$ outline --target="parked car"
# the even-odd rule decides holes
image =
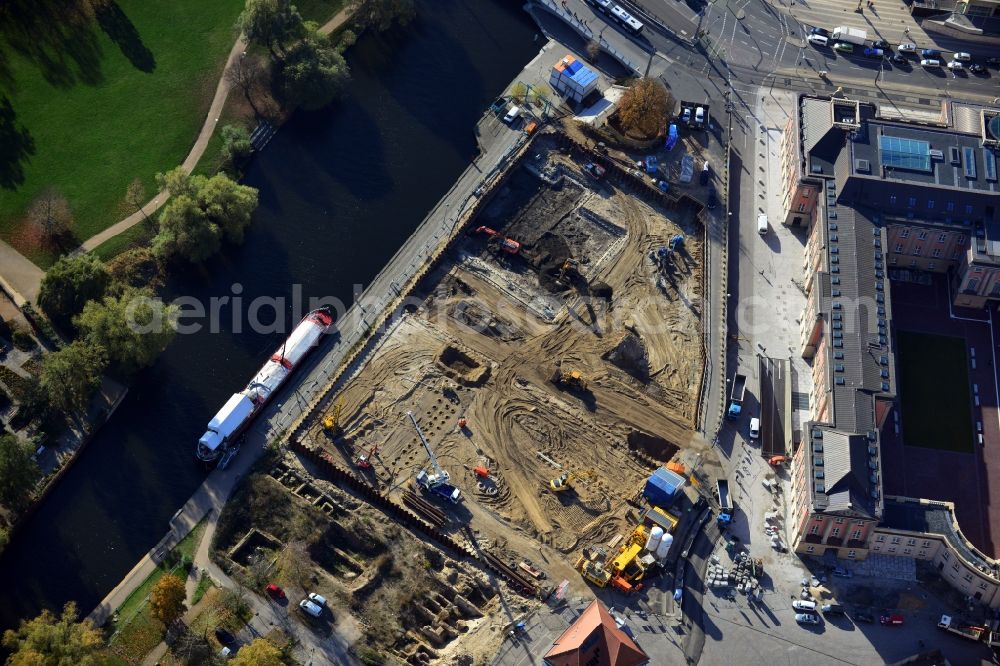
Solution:
[[[799,613],[795,615],[795,619],[797,623],[803,624],[816,625],[820,624],[820,620],[819,616],[813,614],[805,613]]]
[[[692,111],[690,108],[684,108],[682,113],[681,120],[684,123],[690,123],[691,119]]]
[[[716,208],[719,202],[716,190],[713,186],[710,186],[708,193],[707,206],[710,210]]]
[[[701,126],[705,121],[705,108],[700,106],[696,108],[695,115],[695,122]]]
[[[952,60],[947,63],[947,68],[951,70],[963,70],[964,68],[963,63],[957,60]]]
[[[821,607],[821,610],[824,615],[846,615],[846,610],[842,605],[836,604],[826,604]]]
[[[960,62],[971,62],[972,58],[971,54],[967,52],[957,52],[953,54],[953,59]]]
[[[941,61],[937,59],[930,58],[928,59],[921,59],[920,65],[925,68],[941,68]]]
[[[223,645],[230,645],[235,641],[235,637],[231,633],[225,629],[221,627],[216,627],[214,630],[214,634],[219,643]]]
[[[312,616],[318,618],[322,615],[323,610],[324,609],[308,599],[301,600],[299,605],[302,610]]]
[[[828,37],[821,35],[816,34],[812,34],[807,37],[807,41],[815,46],[820,46],[825,47],[829,46],[829,42]]]
[[[871,614],[863,612],[855,612],[850,616],[855,622],[872,623],[874,622],[874,618]]]
[[[878,59],[883,58],[885,54],[884,50],[880,48],[865,48],[863,51],[864,56],[866,57]]]
[[[973,63],[968,66],[969,71],[975,74],[979,75],[983,75],[987,73],[987,69],[984,65],[977,63]]]
[[[798,600],[792,601],[792,608],[796,610],[803,611],[807,611],[811,612],[816,610],[816,603],[812,601]]]
[[[709,162],[706,160],[703,167],[699,177],[701,186],[703,186],[708,184],[709,179],[711,175],[711,168]]]
[[[266,586],[266,592],[274,598],[278,599],[282,599],[286,598],[286,594],[284,590],[279,586],[273,583],[271,583]]]
[[[828,38],[830,36],[830,32],[826,29],[818,27],[813,27],[809,30],[811,35],[816,35]]]
[[[896,53],[891,57],[891,61],[896,64],[903,65],[909,64],[909,61],[906,56],[900,53]]]
[[[915,44],[911,43],[902,43],[897,46],[897,52],[902,53],[907,53],[914,54],[917,52],[917,48]]]
[[[844,53],[853,53],[854,49],[854,45],[850,43],[844,42],[838,42],[834,44],[833,49],[836,51]]]
[[[845,578],[849,578],[853,577],[853,573],[849,570],[843,567],[837,567],[833,569],[832,574],[833,576]]]
[[[308,593],[308,599],[314,603],[318,606],[322,608],[326,606],[327,600],[322,596],[316,593]]]
[[[758,439],[760,432],[760,418],[754,417],[750,419],[749,435],[751,439]]]
[[[939,50],[933,49],[921,49],[919,53],[922,58],[940,58],[941,54]]]
[[[872,47],[887,50],[891,48],[891,47],[888,41],[883,39],[877,39],[872,42]]]
[[[879,622],[883,625],[891,626],[900,625],[904,624],[904,617],[899,614],[888,614],[880,616]]]

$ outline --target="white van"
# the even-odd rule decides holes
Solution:
[[[516,105],[511,107],[503,119],[503,123],[509,124],[513,123],[519,116],[522,110]]]
[[[757,230],[760,235],[763,236],[767,234],[769,229],[768,223],[768,219],[766,214],[760,214],[757,218]]]
[[[801,611],[816,611],[816,603],[812,601],[800,600],[794,600],[792,604],[793,609]]]
[[[811,34],[807,37],[807,41],[815,46],[819,46],[824,47],[828,46],[828,37],[822,35],[816,34]]]
[[[695,122],[700,125],[704,123],[705,119],[705,111],[704,107],[698,106],[695,111]]]
[[[754,417],[750,419],[749,434],[751,439],[757,439],[759,435],[760,431],[760,418]]]

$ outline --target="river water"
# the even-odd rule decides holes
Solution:
[[[297,283],[305,297],[337,296],[349,303],[353,285],[371,280],[477,153],[473,126],[483,111],[539,50],[535,27],[518,0],[418,0],[418,19],[404,28],[362,37],[347,55],[354,76],[346,97],[325,111],[295,115],[251,165],[244,182],[260,189],[260,205],[243,246],[228,248],[203,267],[178,276],[168,288],[169,294],[193,296],[207,304],[209,299],[239,294],[246,302],[260,295],[289,298],[284,316],[291,323],[291,296]],[[235,333],[230,308],[223,308],[222,332],[179,335],[154,366],[137,376],[125,401],[0,558],[0,629],[12,626],[19,619],[76,599],[83,615],[89,612],[167,531],[169,519],[198,486],[206,473],[193,459],[195,444],[209,418],[234,390],[239,390],[284,337],[280,333],[264,334],[246,331]]]

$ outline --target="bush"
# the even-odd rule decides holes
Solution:
[[[21,330],[18,330],[13,333],[12,340],[14,346],[18,349],[25,352],[31,351],[37,347],[37,343],[33,336],[25,331]]]
[[[60,349],[65,346],[65,342],[62,338],[56,331],[49,320],[43,316],[29,303],[25,303],[21,308],[22,312],[37,334],[44,344],[51,348]]]

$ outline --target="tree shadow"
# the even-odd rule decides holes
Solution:
[[[68,88],[78,81],[94,86],[103,80],[100,63],[102,54],[94,31],[90,4],[79,0],[50,0],[44,3],[33,0],[9,0],[0,5],[0,34],[12,49],[39,67],[45,80],[56,88]]]
[[[0,188],[9,189],[15,189],[24,182],[25,176],[23,164],[35,153],[35,142],[29,131],[22,125],[17,124],[16,114],[8,98],[4,95],[0,100]]]
[[[98,24],[111,40],[116,43],[125,57],[138,69],[149,74],[155,69],[156,63],[153,53],[146,47],[134,25],[114,0],[110,1],[98,4],[95,10],[95,17]]]

